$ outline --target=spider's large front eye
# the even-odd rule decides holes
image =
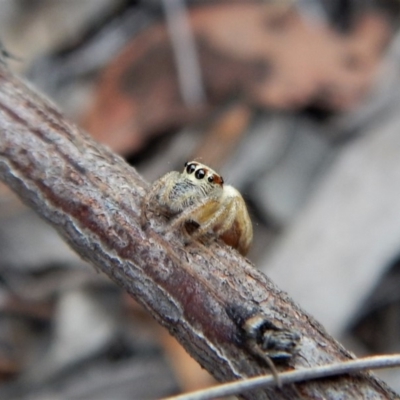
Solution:
[[[203,179],[206,174],[205,170],[203,169],[198,169],[195,173],[195,177],[200,180]]]
[[[188,174],[192,174],[196,169],[196,165],[194,164],[187,164],[186,167],[186,171]]]

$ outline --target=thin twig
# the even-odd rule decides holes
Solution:
[[[281,373],[279,377],[282,384],[287,384],[338,375],[357,372],[370,369],[378,369],[400,367],[400,354],[395,355],[375,356],[359,359],[304,369],[300,370]],[[164,400],[209,400],[218,397],[222,397],[241,394],[247,391],[276,385],[276,380],[274,376],[269,375],[246,379],[236,382],[221,384],[215,387],[177,396],[170,397]]]

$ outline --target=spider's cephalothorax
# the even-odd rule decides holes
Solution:
[[[172,187],[164,193],[168,198],[160,198],[161,202],[161,206],[164,200],[170,211],[177,213],[181,212],[202,200],[209,197],[218,198],[221,196],[223,189],[223,181],[222,177],[209,168],[201,164],[194,162],[189,163],[185,163],[185,167],[183,173],[171,173],[171,177],[174,176]]]
[[[211,234],[222,239],[226,243],[237,249],[242,255],[247,253],[252,240],[252,224],[244,200],[238,191],[231,186],[225,185],[222,177],[210,168],[196,161],[186,162],[182,173],[174,171],[167,174],[153,184],[143,203],[142,216],[145,221],[147,217],[147,210],[172,218],[171,227],[184,227],[188,223],[193,223],[197,226],[190,236],[197,238]]]

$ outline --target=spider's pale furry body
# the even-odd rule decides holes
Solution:
[[[235,248],[244,256],[248,252],[253,236],[251,221],[244,201],[240,193],[230,185],[225,185],[222,177],[210,168],[193,160],[185,164],[185,170],[181,173],[174,171],[165,175],[153,184],[143,203],[142,215],[146,218],[148,208],[172,219],[171,228],[186,227],[190,223],[196,227],[191,234],[194,239],[204,237],[211,234],[222,239],[227,244]]]

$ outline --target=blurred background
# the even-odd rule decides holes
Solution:
[[[240,190],[248,203],[256,234],[249,258],[340,341],[359,356],[400,352],[400,39],[398,32],[400,17],[400,0],[278,0],[187,0],[1,0],[0,5],[0,35],[9,68],[25,77],[56,103],[69,116],[96,138],[126,158],[150,182],[171,170],[182,170],[184,162],[195,158],[219,171],[227,182]],[[52,229],[18,201],[6,186],[0,185],[0,397],[10,399],[153,399],[209,385],[213,381],[148,314],[109,280],[75,256]],[[400,391],[400,371],[378,372],[394,390]]]

